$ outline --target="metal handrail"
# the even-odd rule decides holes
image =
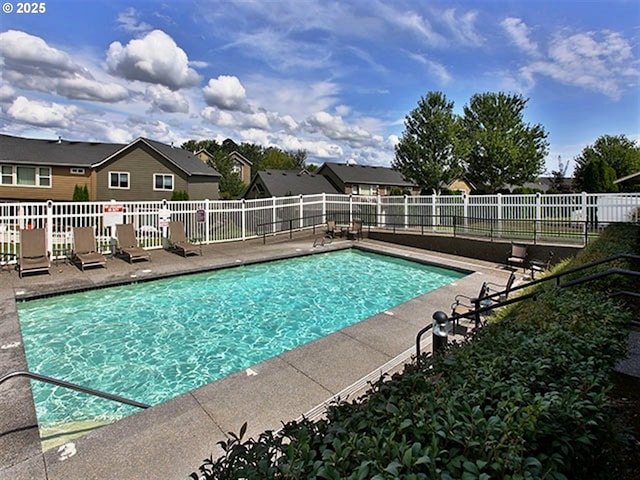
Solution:
[[[85,393],[121,403],[144,409],[151,407],[149,405],[125,398],[117,395],[104,392],[87,387],[33,372],[25,371],[15,371],[0,378],[0,384],[12,378],[21,377],[26,377],[30,379],[40,381],[62,387],[67,388]]]
[[[479,298],[473,299],[474,308],[464,313],[455,312],[448,318],[454,322],[462,318],[474,319],[478,328],[480,315],[500,307],[512,304],[541,295],[544,290],[527,293],[514,298],[494,301],[483,306],[482,302],[495,297],[499,298],[506,293],[510,294],[514,291],[521,290],[551,280],[556,280],[555,288],[565,288],[583,284],[616,274],[640,277],[640,271],[622,269],[615,267],[560,284],[560,277],[581,271],[619,259],[640,260],[640,256],[629,254],[617,254],[610,257],[557,273],[516,287]],[[420,360],[420,341],[423,334],[430,329],[430,324],[419,331],[416,337],[416,358]],[[634,292],[621,291],[610,294],[609,296],[623,295],[638,295]]]

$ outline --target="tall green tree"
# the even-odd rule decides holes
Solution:
[[[463,137],[466,144],[466,161],[467,179],[479,190],[486,193],[495,193],[508,184],[519,185],[536,179],[538,175],[544,171],[545,161],[549,145],[546,132],[541,124],[531,125],[524,122],[523,115],[528,100],[519,95],[510,95],[502,92],[496,93],[490,92],[472,95],[468,106],[464,106],[463,129]]]
[[[593,188],[593,184],[586,177],[588,165],[596,159],[600,159],[613,169],[615,179],[640,171],[640,145],[636,142],[629,139],[624,135],[603,135],[596,140],[593,145],[589,145],[582,150],[581,154],[574,159],[576,163],[576,168],[574,172],[574,184],[575,188],[581,191],[593,191],[586,188]],[[596,167],[589,170],[590,174],[598,170],[603,170],[602,166],[598,164]]]
[[[613,183],[616,179],[616,174],[614,169],[601,157],[596,157],[586,164],[584,169],[582,190],[589,193],[608,193],[618,191],[617,185]]]
[[[399,142],[395,148],[395,157],[391,164],[394,169],[400,171],[403,175],[417,184],[425,193],[438,192],[454,180],[462,175],[463,170],[459,155],[459,126],[457,118],[453,111],[454,103],[448,101],[442,92],[430,92],[419,100],[417,107],[405,117],[405,129]]]

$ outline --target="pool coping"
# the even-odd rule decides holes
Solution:
[[[373,241],[339,242],[320,248],[308,248],[313,239],[298,239],[267,246],[253,242],[240,242],[236,245],[217,245],[207,251],[201,259],[167,257],[168,269],[156,263],[170,253],[152,251],[153,262],[141,266],[151,268],[151,274],[141,276],[140,264],[130,265],[116,258],[106,269],[114,267],[120,272],[88,273],[83,281],[78,281],[82,273],[72,266],[58,272],[61,276],[69,272],[66,289],[87,289],[94,285],[112,285],[170,277],[177,274],[192,273],[341,249],[355,246],[363,250],[406,258],[440,266],[473,272],[462,279],[310,343],[114,423],[44,453],[40,452],[35,413],[28,380],[18,380],[0,387],[0,406],[7,406],[12,421],[0,420],[0,474],[15,478],[164,478],[187,477],[198,468],[204,459],[222,453],[216,443],[224,439],[228,431],[238,431],[243,422],[249,420],[247,435],[256,436],[266,429],[275,429],[305,413],[321,411],[321,405],[334,396],[343,393],[400,355],[405,355],[415,342],[415,335],[437,309],[448,310],[456,293],[475,295],[482,281],[504,282],[509,273],[493,264]],[[13,316],[17,322],[15,301],[31,296],[63,292],[62,282],[45,277],[30,277],[18,282],[13,275],[10,288],[0,287],[0,306],[4,315],[2,321],[3,345],[15,342],[20,331],[7,326]],[[18,347],[0,350],[1,370],[26,369],[26,359],[13,358],[5,362],[8,350],[15,354]],[[23,398],[18,409],[15,403],[16,397]],[[9,443],[17,443],[12,448],[4,449]],[[212,269],[211,258],[217,266]]]

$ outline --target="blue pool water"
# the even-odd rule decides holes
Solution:
[[[30,370],[150,404],[156,404],[341,329],[462,277],[463,273],[353,249],[234,268],[22,302],[17,307]],[[89,421],[108,423],[139,410],[70,390],[32,382],[40,428],[68,422]]]

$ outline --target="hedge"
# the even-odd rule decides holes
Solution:
[[[450,345],[444,355],[426,356],[389,378],[380,378],[361,399],[330,406],[326,418],[315,422],[307,420],[286,423],[279,432],[266,431],[257,438],[244,439],[246,425],[221,444],[225,454],[218,459],[208,458],[191,477],[196,480],[217,479],[490,479],[551,479],[584,478],[599,461],[598,454],[610,441],[607,394],[611,387],[610,375],[615,362],[624,355],[624,341],[630,314],[625,304],[606,297],[612,282],[599,283],[596,288],[549,289],[534,300],[522,301],[498,322],[492,323],[463,342]],[[573,260],[569,267],[617,253],[638,253],[638,226],[613,226]]]

